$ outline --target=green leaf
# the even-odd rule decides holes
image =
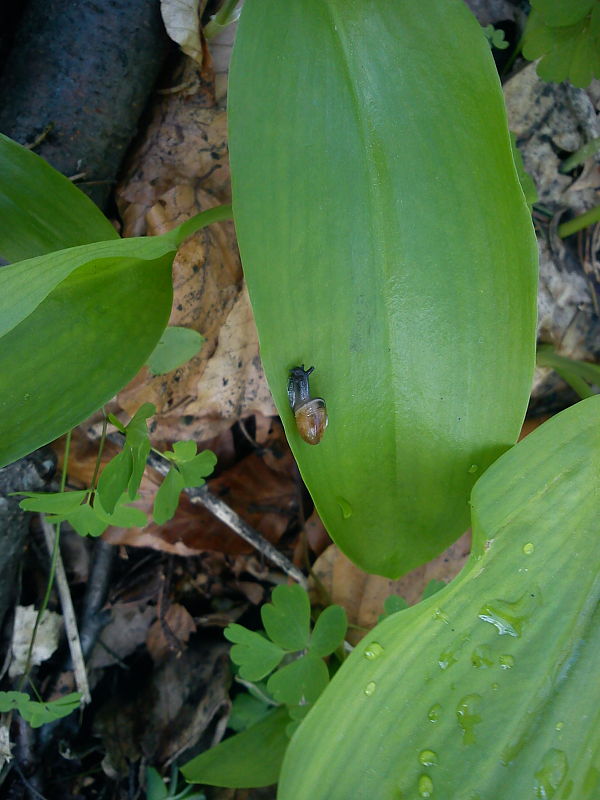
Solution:
[[[329,674],[326,666],[322,659],[312,653],[308,653],[274,672],[268,680],[267,685],[268,690],[279,703],[290,705],[310,704],[315,702],[329,682]]]
[[[278,799],[345,800],[349,797],[387,799],[420,797],[429,779],[433,785],[432,797],[507,800],[518,798],[595,798],[600,788],[600,684],[597,679],[600,652],[598,520],[600,516],[600,396],[576,404],[546,423],[502,457],[479,480],[472,493],[473,553],[463,572],[436,596],[383,621],[354,649],[291,741],[281,776]]]
[[[561,356],[556,353],[551,345],[539,345],[537,352],[537,362],[539,366],[550,367],[584,399],[594,394],[591,386],[600,387],[600,365],[576,360]]]
[[[389,595],[384,601],[384,612],[379,616],[378,620],[379,622],[386,617],[397,612],[405,609],[409,607],[409,605],[403,597],[396,595]]]
[[[271,785],[277,781],[281,764],[288,742],[285,732],[289,717],[284,707],[272,712],[264,719],[244,731],[226,740],[183,765],[180,770],[188,782],[235,788],[251,788]]]
[[[421,600],[424,600],[432,596],[442,589],[444,589],[446,585],[445,581],[440,581],[435,579],[431,579],[427,584],[423,590]]]
[[[114,228],[88,197],[69,180],[36,154],[0,133],[0,218],[2,222],[0,229],[0,257],[10,261],[16,261],[83,244],[119,238]]]
[[[107,529],[108,523],[105,518],[100,516],[97,507],[99,502],[96,498],[96,504],[93,508],[87,503],[65,516],[67,521],[80,536],[87,536],[98,537]]]
[[[155,375],[165,374],[182,365],[197,354],[205,340],[203,336],[193,329],[174,326],[169,326],[165,330],[154,350],[147,361],[148,369]]]
[[[585,18],[589,13],[597,0],[532,0],[531,4],[534,9],[539,12],[545,24],[551,27],[571,26]]]
[[[14,691],[0,692],[0,711],[5,712],[16,709],[27,722],[34,728],[47,723],[66,716],[80,706],[81,694],[77,692],[70,693],[53,701],[45,702],[32,701],[26,693]]]
[[[212,473],[217,460],[216,455],[211,451],[204,451],[197,455],[191,460],[179,464],[179,469],[183,478],[185,488],[198,487],[205,483],[204,478]]]
[[[134,499],[137,494],[146,466],[146,461],[151,448],[146,420],[157,412],[153,403],[145,402],[136,412],[125,429],[126,438],[125,447],[131,451],[132,461],[132,469],[128,485],[129,499]]]
[[[128,258],[93,260],[76,270],[46,297],[37,308],[0,340],[0,467],[50,441],[81,422],[108,400],[133,377],[144,362],[164,328],[172,303],[171,262],[172,251],[155,260],[147,260]],[[37,282],[35,273],[21,275],[23,288]],[[0,283],[5,272],[16,269],[19,264],[0,269]],[[11,287],[11,298],[19,297],[19,284]],[[0,291],[0,304],[11,299]],[[139,240],[123,240],[112,244],[135,243]],[[49,260],[62,254],[44,257]]]
[[[310,640],[310,651],[314,656],[323,657],[327,656],[336,650],[343,642],[346,632],[348,624],[346,613],[342,607],[337,605],[331,605],[324,609],[318,618],[314,627]]]
[[[154,521],[159,525],[162,525],[173,517],[178,506],[180,494],[184,487],[184,482],[181,473],[173,466],[165,477],[156,494],[154,505],[153,514]]]
[[[228,720],[228,727],[237,732],[241,732],[262,719],[273,709],[263,701],[245,692],[236,695],[232,703],[231,713]]]
[[[310,603],[307,592],[296,584],[290,586],[280,585],[273,590],[270,603],[263,605],[261,609],[261,615],[264,627],[270,639],[286,651],[298,651],[308,647],[310,636]]]
[[[156,769],[152,767],[146,767],[146,796],[147,800],[166,800],[169,796],[168,790],[160,775]]]
[[[19,505],[22,510],[41,513],[47,513],[60,515],[70,513],[79,507],[87,495],[86,489],[79,491],[72,491],[52,493],[36,492],[32,492],[24,493],[27,499],[21,501]]]
[[[133,460],[131,450],[126,447],[112,459],[103,469],[98,482],[97,491],[97,495],[101,500],[103,508],[109,513],[112,513],[118,500],[127,488],[132,474],[133,464]]]
[[[530,174],[526,172],[521,153],[517,145],[516,136],[513,132],[510,132],[511,147],[516,169],[525,198],[530,210],[535,202],[537,202],[538,198],[537,190],[533,179]]]
[[[461,1],[430,0],[426,3],[371,0],[264,0],[245,4],[239,24],[230,72],[228,107],[235,224],[267,378],[299,468],[327,530],[344,552],[365,570],[394,578],[440,553],[468,527],[468,496],[477,477],[517,439],[529,397],[535,351],[537,243],[512,157],[502,91],[490,49],[478,23]],[[330,423],[319,445],[311,447],[300,438],[287,398],[288,371],[298,364],[315,367],[310,389],[327,402]]]
[[[196,456],[197,448],[196,442],[192,440],[186,441],[178,441],[173,444],[173,452],[175,455],[175,459],[178,464],[191,461]]]
[[[145,513],[140,509],[127,504],[130,499],[128,493],[123,493],[115,505],[114,510],[110,513],[104,508],[100,498],[96,498],[96,502],[94,509],[99,519],[105,522],[105,524],[117,527],[142,527],[146,525],[148,521]]]
[[[239,675],[246,680],[253,681],[259,680],[267,675],[279,665],[285,653],[282,649],[261,635],[242,626],[231,622],[224,631],[225,637],[234,644],[230,652],[230,656],[233,662],[239,666]]]

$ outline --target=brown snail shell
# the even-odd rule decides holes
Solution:
[[[328,423],[327,412],[327,407],[322,397],[313,397],[297,408],[293,415],[296,417],[296,426],[301,437],[309,444],[319,444],[322,438]]]

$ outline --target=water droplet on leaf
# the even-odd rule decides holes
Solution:
[[[481,722],[481,717],[478,712],[481,699],[481,695],[474,693],[461,698],[456,708],[456,713],[459,724],[463,731],[463,744],[467,745],[472,744],[476,741],[474,733],[475,726]]]
[[[432,766],[437,765],[438,761],[438,756],[436,752],[429,749],[425,749],[419,753],[418,759],[420,763],[424,766]]]
[[[493,666],[494,660],[491,650],[487,645],[481,645],[474,649],[471,655],[471,662],[474,667],[481,669],[487,668]]]
[[[501,669],[512,669],[515,664],[515,660],[512,656],[507,653],[503,654],[498,660]]]
[[[473,464],[469,467],[468,472],[468,473],[473,474],[477,472],[479,468],[477,464]]]
[[[437,704],[432,705],[428,712],[428,718],[430,722],[435,723],[439,722],[441,715],[442,707],[439,703],[435,703]]]
[[[434,788],[432,779],[427,775],[422,775],[418,781],[418,793],[421,798],[430,798],[433,792],[433,788]]]
[[[364,652],[364,657],[369,660],[375,660],[384,652],[384,648],[377,642],[371,642],[367,647]]]
[[[558,731],[562,730],[564,726],[564,722],[560,721],[558,722],[557,722],[555,726],[555,730]]]
[[[511,602],[500,599],[493,600],[483,606],[479,613],[479,618],[494,625],[500,635],[509,635],[515,637],[521,636],[524,625],[540,605],[539,590],[534,592],[525,592],[518,600]]]
[[[556,792],[565,778],[568,770],[568,764],[566,756],[564,752],[555,748],[551,748],[544,755],[537,770],[534,775],[534,787],[535,797],[544,800],[549,800],[555,796]]]
[[[346,519],[350,518],[352,516],[353,512],[352,506],[350,504],[344,497],[338,496],[336,499],[342,513],[343,518]]]
[[[529,542],[524,545],[522,549],[524,554],[529,555],[530,555],[534,552],[535,548],[534,544],[531,542]]]
[[[376,683],[372,681],[365,686],[364,693],[367,696],[372,696],[374,693],[376,689]]]

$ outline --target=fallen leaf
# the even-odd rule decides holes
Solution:
[[[14,678],[23,674],[25,669],[33,631],[38,614],[38,610],[33,605],[28,606],[16,606],[11,651],[12,658],[9,668],[9,677]],[[62,615],[46,609],[43,614],[37,630],[35,643],[31,653],[31,665],[36,666],[48,660],[57,649],[62,628]]]
[[[207,4],[205,0],[201,4],[199,0],[161,0],[161,15],[169,37],[180,46],[182,51],[196,62],[201,65],[203,60],[203,52],[200,29],[200,21],[203,8]]]
[[[193,619],[185,607],[178,603],[172,603],[167,610],[163,618],[156,620],[148,631],[146,642],[148,650],[154,662],[158,663],[174,652],[181,652],[188,641],[192,633],[196,631],[196,625]]]

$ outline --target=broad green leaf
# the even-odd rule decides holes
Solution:
[[[52,493],[36,492],[30,492],[26,493],[26,499],[20,501],[19,505],[22,510],[41,513],[62,514],[67,514],[78,508],[88,493],[85,489],[80,491],[73,491]]]
[[[205,483],[204,478],[213,472],[217,459],[215,454],[211,451],[203,451],[197,455],[191,460],[179,464],[179,469],[183,478],[185,487],[198,487]]]
[[[330,655],[336,648],[342,644],[347,629],[348,623],[345,610],[341,606],[335,605],[331,605],[324,609],[318,618],[311,635],[310,644],[310,651],[313,655],[324,657]]]
[[[106,402],[135,375],[153,348],[165,325],[172,305],[171,265],[172,251],[161,258],[150,260],[128,258],[93,261],[78,269],[49,294],[35,310],[0,340],[0,467],[50,441],[81,422]],[[0,282],[5,271],[15,269],[16,265],[0,269]],[[23,287],[28,285],[28,276],[23,276]],[[7,300],[0,290],[0,304]],[[13,296],[18,289],[12,286]]]
[[[329,673],[323,660],[312,653],[308,653],[274,672],[268,680],[267,685],[268,690],[278,702],[288,705],[313,704],[321,694],[329,682]]]
[[[117,455],[103,468],[98,482],[96,495],[100,498],[103,507],[108,513],[112,513],[118,500],[127,488],[132,474],[133,466],[133,458],[130,448],[125,446],[121,452]]]
[[[527,203],[531,210],[533,204],[537,202],[538,198],[537,190],[532,176],[526,171],[521,153],[517,145],[516,136],[513,132],[510,132],[510,137],[512,153],[520,183]]]
[[[10,261],[27,259],[53,251],[104,240],[119,239],[118,234],[112,225],[87,196],[62,174],[53,168],[42,158],[4,135],[0,134],[0,236],[0,257]]]
[[[175,326],[169,326],[165,330],[154,350],[150,356],[147,363],[149,370],[155,375],[168,373],[186,362],[197,354],[205,340],[202,335],[193,329]]]
[[[292,651],[298,651],[308,647],[310,635],[310,603],[307,592],[296,584],[289,586],[279,585],[272,591],[271,602],[262,606],[261,613],[263,624],[268,635],[275,643],[285,650]]]
[[[68,249],[18,262],[0,269],[0,335],[3,336],[24,320],[51,294],[75,286],[87,288],[89,292],[95,288],[89,284],[90,276],[99,277],[103,275],[115,282],[120,281],[120,274],[132,263],[154,262],[169,255],[174,256],[176,249],[171,239],[166,236],[143,237],[101,242]],[[136,303],[136,298],[132,298],[132,308]]]
[[[531,4],[534,9],[539,12],[545,24],[552,27],[572,26],[587,16],[595,4],[596,0],[532,0]]]
[[[537,243],[512,156],[501,87],[486,38],[463,2],[396,0],[263,0],[243,6],[231,67],[228,102],[235,223],[267,378],[298,465],[327,529],[341,549],[365,570],[394,578],[437,554],[468,527],[468,497],[476,478],[516,440],[527,405],[534,366]],[[329,425],[319,445],[311,446],[300,439],[286,394],[290,368],[315,366],[311,389],[328,403]]]
[[[184,487],[184,481],[182,475],[174,466],[169,471],[160,486],[156,494],[153,511],[153,516],[154,520],[157,524],[162,525],[173,517],[178,506],[180,494]]]
[[[225,637],[234,644],[230,652],[230,656],[233,662],[240,667],[239,672],[240,676],[246,680],[255,681],[262,679],[278,666],[285,654],[283,649],[259,634],[235,623],[230,623],[224,631]]]
[[[544,798],[590,800],[600,795],[600,683],[597,678],[600,649],[598,521],[600,517],[600,396],[579,403],[547,422],[500,459],[479,480],[472,493],[473,554],[460,576],[430,599],[384,620],[361,642],[339,671],[293,738],[283,768],[278,797],[282,800],[325,800],[418,798],[429,785],[431,798],[501,800]]]
[[[270,785],[276,782],[288,740],[284,731],[290,720],[285,708],[279,708],[271,713],[264,719],[242,732],[226,740],[183,765],[180,770],[188,782],[235,788],[250,788]]]

